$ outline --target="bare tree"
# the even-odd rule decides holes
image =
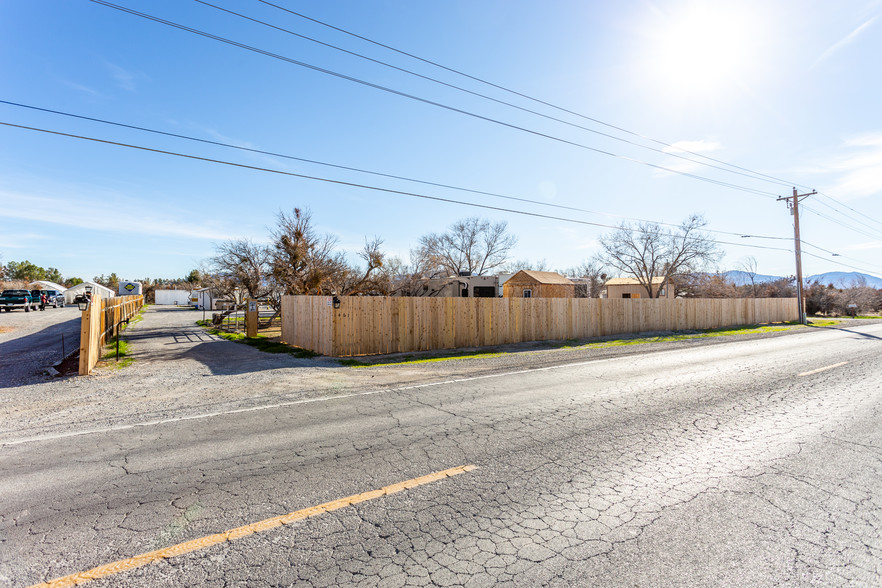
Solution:
[[[578,266],[572,270],[574,277],[586,279],[585,297],[590,298],[599,298],[604,283],[607,278],[607,273],[601,260],[595,257],[584,261]]]
[[[359,267],[348,264],[342,255],[338,256],[335,270],[330,277],[330,282],[334,293],[341,295],[385,295],[389,293],[391,288],[391,281],[389,275],[382,271],[385,264],[385,255],[381,249],[382,239],[376,237],[372,240],[365,240],[365,247],[357,254],[365,263],[365,267]]]
[[[499,270],[503,273],[515,273],[521,270],[536,271],[551,271],[550,267],[545,259],[534,261],[527,259],[523,259],[505,263]]]
[[[625,222],[614,232],[601,238],[601,260],[605,265],[637,280],[645,289],[650,298],[657,298],[674,277],[695,271],[718,260],[722,254],[717,244],[700,230],[708,223],[700,215],[691,215],[674,231],[655,223],[640,223],[634,226]],[[653,283],[653,278],[662,278],[661,282]]]
[[[331,235],[318,235],[311,223],[311,212],[307,209],[295,208],[290,215],[280,211],[277,216],[277,224],[272,233],[272,274],[283,294],[322,294],[331,289],[329,282],[339,269],[340,261],[333,253],[338,239]]]
[[[382,270],[385,264],[385,255],[381,248],[383,241],[378,237],[365,241],[365,247],[357,254],[365,263],[364,268],[347,263],[345,254],[334,250],[338,243],[337,237],[318,234],[312,225],[311,212],[307,209],[295,208],[290,215],[280,211],[277,216],[277,224],[272,233],[272,275],[279,288],[280,294],[350,295],[361,294],[375,295],[388,293],[390,279]]]
[[[694,272],[687,274],[681,274],[678,279],[678,290],[684,297],[705,298],[733,298],[737,297],[737,289],[733,280],[727,277],[720,272]]]
[[[739,262],[738,269],[746,275],[750,283],[750,290],[753,298],[757,297],[757,287],[756,283],[757,267],[757,262],[756,258],[752,256],[748,256]]]
[[[271,288],[270,278],[270,253],[266,246],[252,242],[249,238],[226,241],[215,247],[217,253],[211,260],[213,278],[211,285],[215,286],[224,285],[220,290],[225,290],[229,291],[238,287],[243,288],[250,298],[263,298],[268,294]]]
[[[476,275],[481,275],[504,264],[510,251],[517,242],[517,238],[507,233],[507,223],[503,221],[493,224],[487,220],[473,217],[454,222],[446,232],[440,234],[432,233],[419,238],[418,256],[432,261],[427,264],[441,267],[451,275],[457,275],[464,271]]]

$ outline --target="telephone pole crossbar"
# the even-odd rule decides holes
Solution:
[[[802,267],[801,260],[801,246],[798,205],[800,199],[817,194],[817,191],[803,194],[799,194],[794,186],[792,196],[783,197],[779,197],[777,201],[788,200],[788,205],[794,218],[794,233],[795,247],[796,269],[796,281],[798,310],[799,324],[806,324],[806,318],[803,287]]]

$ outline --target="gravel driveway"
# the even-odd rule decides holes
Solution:
[[[46,368],[58,362],[66,355],[78,348],[80,331],[80,313],[76,306],[59,308],[47,307],[45,311],[27,312],[20,310],[0,313],[0,388],[31,384],[43,380]]]
[[[345,367],[333,358],[299,359],[289,355],[263,353],[251,347],[217,338],[195,324],[202,314],[180,307],[150,306],[143,312],[143,320],[129,326],[123,337],[131,342],[130,354],[135,363],[118,370],[113,365],[97,368],[91,376],[54,378],[43,375],[3,390],[0,405],[0,443],[48,435],[55,435],[233,410],[306,401],[330,396],[351,394],[497,372],[536,368],[562,363],[732,341],[734,337],[591,349],[552,349],[546,344],[521,344],[505,348],[511,352],[498,356],[465,358],[449,361],[358,369]],[[784,336],[789,333],[774,333],[736,338]],[[10,333],[0,335],[0,343],[11,337]],[[76,309],[51,311],[77,314]]]

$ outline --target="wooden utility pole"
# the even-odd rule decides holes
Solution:
[[[795,247],[796,269],[796,281],[798,308],[798,315],[800,324],[806,324],[805,306],[804,302],[801,257],[801,244],[799,224],[799,214],[798,207],[799,199],[817,194],[816,190],[805,194],[799,194],[794,186],[792,196],[784,197],[780,197],[776,200],[787,200],[791,213],[794,217],[794,233]]]

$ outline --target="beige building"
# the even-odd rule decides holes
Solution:
[[[613,278],[606,282],[601,293],[601,297],[610,298],[648,298],[649,295],[645,287],[635,278]],[[675,290],[669,280],[657,297],[671,299],[675,298]],[[664,277],[654,277],[652,279],[653,291],[661,286],[664,281]]]
[[[555,272],[546,272],[521,270],[508,279],[503,285],[503,297],[511,297],[526,298],[535,297],[558,298],[575,298],[575,284],[565,277]]]

